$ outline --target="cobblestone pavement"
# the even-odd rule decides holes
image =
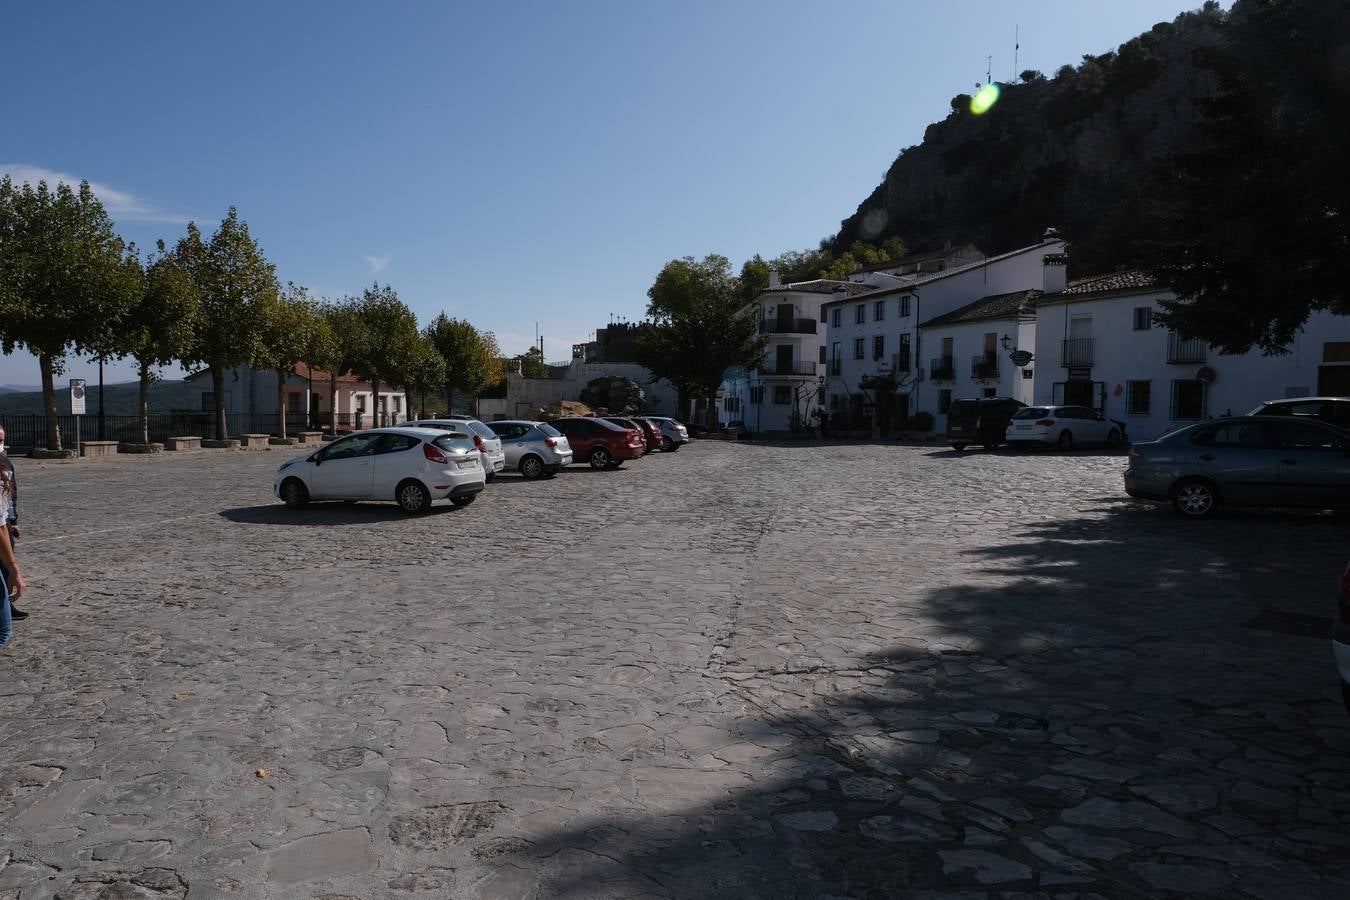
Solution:
[[[285,510],[269,494],[280,453],[215,451],[40,466],[19,460],[32,615],[0,658],[0,898],[329,897],[836,897],[959,896],[1343,898],[1350,895],[1350,719],[1341,706],[1327,638],[1335,577],[1350,553],[1346,520],[1327,515],[1236,513],[1198,524],[1122,499],[1119,455],[1010,455],[898,446],[765,446],[704,442],[603,474],[575,468],[541,484],[505,477],[472,506],[411,519],[378,504]]]

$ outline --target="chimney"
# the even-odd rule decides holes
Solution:
[[[771,268],[769,271],[769,279],[768,288],[772,289],[781,287],[781,283],[779,271],[775,268]]]
[[[1054,226],[1049,226],[1042,235],[1041,243],[1053,243],[1058,241],[1061,239],[1057,230]]]
[[[1043,254],[1043,294],[1059,294],[1066,288],[1069,256],[1067,250],[1059,252]]]

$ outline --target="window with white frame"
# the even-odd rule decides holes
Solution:
[[[857,304],[855,308],[855,324],[861,324],[865,322],[865,304]]]
[[[861,360],[865,358],[865,338],[859,337],[854,340],[854,354],[853,358],[856,360]]]
[[[874,321],[881,321],[885,319],[885,300],[877,300],[874,304]]]
[[[899,297],[899,316],[902,318],[910,315],[910,305],[911,297],[907,295]]]

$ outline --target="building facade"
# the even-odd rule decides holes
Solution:
[[[369,427],[374,425],[371,385],[349,374],[339,376],[335,394],[329,373],[309,369],[305,364],[298,364],[295,373],[286,377],[284,388],[288,430],[326,426],[335,408],[341,424],[353,427]],[[235,367],[224,370],[224,408],[228,416],[257,417],[261,420],[278,415],[278,383],[276,370]],[[403,389],[383,385],[379,397],[379,424],[393,424],[408,419],[407,397]],[[186,377],[186,381],[199,389],[198,411],[215,411],[215,397],[209,370],[201,370]]]
[[[1060,294],[1041,296],[1037,305],[1035,405],[1086,405],[1125,425],[1128,440],[1150,440],[1176,428],[1209,418],[1245,414],[1265,400],[1314,395],[1350,395],[1350,317],[1315,312],[1283,355],[1268,356],[1254,350],[1240,355],[1219,355],[1203,341],[1183,339],[1154,321],[1162,301],[1175,297],[1142,272],[1125,272],[1074,280]]]

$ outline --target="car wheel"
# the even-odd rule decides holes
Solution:
[[[414,480],[408,480],[401,483],[396,490],[396,499],[400,507],[405,513],[412,514],[424,513],[431,505],[431,495],[422,483]]]
[[[540,457],[533,455],[528,455],[521,460],[519,466],[521,474],[526,478],[531,480],[540,478],[544,472],[544,466]]]
[[[1171,498],[1174,508],[1183,515],[1190,518],[1203,518],[1210,515],[1218,504],[1218,497],[1213,485],[1203,479],[1188,479],[1177,484],[1173,489]]]
[[[966,448],[967,444],[963,442],[955,442],[950,445],[958,452],[962,452]]]
[[[602,447],[596,447],[591,450],[588,457],[589,464],[593,469],[600,470],[607,468],[611,465],[611,456],[608,450]]]
[[[474,502],[478,495],[477,493],[474,493],[451,498],[452,505],[457,508],[462,508]]]
[[[491,483],[495,479],[496,475],[496,471],[489,471],[485,473],[485,483]]]
[[[281,496],[285,505],[292,509],[297,509],[306,505],[310,499],[305,485],[298,478],[289,478],[281,485]]]
[[[1069,451],[1074,448],[1074,440],[1071,432],[1064,430],[1060,434],[1057,441],[1057,445],[1060,450]]]
[[[1118,429],[1113,428],[1107,433],[1105,447],[1113,449],[1119,447],[1121,441],[1121,437]]]
[[[671,452],[674,447],[673,441],[667,437],[663,437],[661,443],[661,448],[663,452]]]
[[[676,452],[681,448],[682,444],[680,443],[671,442],[669,448],[670,452]]]
[[[986,451],[991,452],[998,450],[1000,444],[996,442],[986,442],[982,445]]]

